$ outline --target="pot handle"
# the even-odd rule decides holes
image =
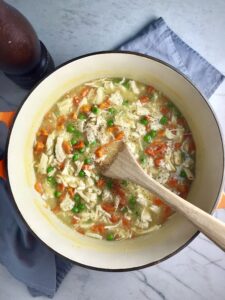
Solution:
[[[0,112],[0,122],[6,123],[4,124],[9,128],[11,124],[15,114],[15,112]],[[0,177],[3,177],[1,178],[6,179],[6,175],[5,170],[4,161],[2,160],[0,160]]]
[[[4,122],[7,127],[9,128],[11,124],[15,114],[15,112],[0,112],[0,122]],[[6,179],[6,175],[5,171],[4,162],[3,160],[0,160],[0,177]],[[218,209],[225,209],[225,193],[223,193],[219,202],[217,206]]]

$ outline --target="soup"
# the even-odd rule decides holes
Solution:
[[[173,212],[170,207],[157,197],[134,183],[107,178],[98,173],[96,165],[105,159],[107,145],[116,140],[124,140],[135,157],[146,173],[178,195],[186,199],[192,182],[194,178],[195,162],[195,145],[188,124],[176,106],[163,94],[152,86],[124,78],[104,78],[81,84],[62,96],[44,117],[35,139],[33,151],[36,180],[35,187],[54,214],[69,226],[80,233],[90,237],[111,241],[132,238],[159,229]]]

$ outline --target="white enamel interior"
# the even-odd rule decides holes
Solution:
[[[70,62],[57,70],[38,85],[29,96],[17,116],[10,137],[8,151],[8,171],[10,184],[16,204],[27,224],[40,239],[55,251],[76,262],[93,267],[109,269],[122,269],[133,268],[156,262],[171,254],[187,243],[196,233],[195,227],[179,214],[172,217],[160,230],[133,240],[114,242],[101,241],[82,236],[63,225],[45,206],[39,195],[34,190],[34,174],[32,166],[32,147],[35,133],[39,126],[44,115],[58,98],[73,87],[87,81],[101,77],[128,77],[146,83],[150,83],[170,97],[179,108],[187,120],[192,130],[197,147],[197,161],[196,178],[192,187],[188,200],[194,203],[207,212],[211,212],[221,192],[223,176],[223,163],[224,155],[220,132],[215,118],[209,106],[199,92],[181,75],[169,67],[155,60],[134,54],[116,53],[103,53],[89,56]]]

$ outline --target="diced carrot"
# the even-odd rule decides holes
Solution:
[[[173,212],[170,206],[166,205],[165,206],[163,212],[163,222],[165,222],[172,213]]]
[[[113,192],[117,195],[119,196],[120,200],[119,205],[120,207],[124,207],[127,203],[127,201],[126,196],[124,191],[121,187],[121,185],[117,182],[116,181],[113,185]]]
[[[107,99],[101,103],[99,104],[99,108],[102,109],[106,109],[110,107],[110,103],[109,98]]]
[[[65,116],[59,116],[57,119],[57,125],[60,126],[64,124],[66,120]]]
[[[157,136],[160,137],[164,137],[165,135],[165,131],[163,128],[161,131],[160,129],[157,133]]]
[[[109,213],[111,213],[115,211],[115,208],[113,204],[108,202],[103,202],[101,205],[102,209]]]
[[[155,150],[151,147],[147,147],[145,150],[145,153],[149,155],[154,157],[156,153],[155,154]]]
[[[167,185],[172,188],[176,188],[178,184],[178,183],[177,179],[173,178],[171,178],[167,181]]]
[[[117,214],[112,214],[110,220],[112,223],[117,223],[120,219],[121,217]]]
[[[149,97],[145,95],[144,95],[139,98],[139,99],[142,104],[149,102]]]
[[[58,165],[58,169],[62,171],[63,170],[65,166],[65,162],[63,162]]]
[[[34,149],[35,152],[40,153],[44,150],[45,146],[43,142],[40,142],[38,141],[35,146]]]
[[[51,209],[53,211],[51,212],[58,213],[61,211],[60,205],[56,205],[55,207]]]
[[[65,186],[61,183],[58,183],[56,189],[57,191],[62,192],[65,190]]]
[[[98,158],[102,157],[105,153],[105,151],[106,151],[104,146],[101,146],[95,150],[95,154]]]
[[[59,199],[60,203],[61,202],[65,199],[67,193],[65,189],[60,196]]]
[[[73,113],[70,113],[69,118],[73,120],[77,120],[77,114],[75,112],[71,112]]]
[[[154,159],[154,163],[156,167],[160,167],[160,165],[163,159],[163,157],[158,157]]]
[[[122,140],[123,139],[125,135],[123,131],[120,131],[117,135],[116,133],[115,139],[118,140]]]
[[[123,216],[122,221],[123,226],[129,228],[131,225],[131,221],[124,217]]]
[[[160,206],[164,205],[164,202],[159,198],[155,198],[153,201],[154,205]]]
[[[116,125],[112,126],[111,126],[107,128],[107,132],[109,132],[113,134],[117,134],[119,130],[118,126],[114,126]]]
[[[76,228],[76,231],[81,234],[84,235],[85,232],[84,229],[80,228],[82,227],[77,227],[79,228]]]
[[[87,96],[91,88],[88,86],[84,87],[81,91],[80,94],[82,98]]]
[[[62,147],[66,154],[71,154],[72,152],[72,148],[71,144],[67,141],[63,141],[62,146]]]
[[[85,104],[87,105],[83,105],[81,108],[81,111],[85,113],[87,113],[91,111],[91,105],[89,104]]]
[[[85,145],[83,141],[79,141],[72,147],[75,149],[81,149],[85,147]]]
[[[67,191],[71,198],[73,198],[75,193],[75,188],[69,187],[67,187]]]
[[[97,187],[99,188],[103,188],[105,185],[105,180],[102,178],[100,178],[97,182]]]
[[[104,223],[98,223],[100,224],[96,224],[91,227],[91,230],[96,233],[103,234],[105,233],[105,227]]]
[[[81,98],[76,95],[73,97],[73,104],[76,106],[80,103],[81,99]]]
[[[37,181],[34,186],[35,189],[38,193],[43,194],[43,188],[41,182],[39,182]]]
[[[163,115],[164,115],[168,114],[169,110],[169,108],[165,106],[163,106],[160,110]]]
[[[175,151],[176,150],[177,150],[181,148],[181,143],[177,142],[174,144]]]
[[[152,93],[155,89],[153,86],[149,85],[147,87],[147,91],[148,93]]]
[[[189,153],[193,153],[196,149],[194,141],[191,137],[190,140],[190,142],[188,146],[188,149]]]
[[[49,134],[47,130],[45,129],[47,128],[42,128],[38,131],[37,136],[42,136],[47,137]]]
[[[83,164],[82,169],[85,170],[89,170],[91,167],[91,165],[87,164]]]
[[[73,224],[73,225],[78,223],[79,221],[79,219],[73,216],[71,220],[71,224]]]

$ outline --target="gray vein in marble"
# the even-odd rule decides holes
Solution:
[[[145,299],[150,300],[152,300],[152,298],[148,297],[150,296],[146,294],[144,290],[140,289],[139,291],[141,292]]]
[[[207,257],[207,256],[195,249],[190,246],[188,248],[192,251],[194,252],[209,262],[210,262],[210,264],[214,265],[220,269],[224,271],[225,271],[225,268],[218,264],[214,261],[213,261]]]
[[[163,268],[162,267],[161,265],[157,265],[157,267],[158,269],[172,277],[173,279],[185,287],[189,290],[190,290],[194,293],[202,297],[202,299],[207,299],[202,296],[204,295],[202,295],[197,291],[183,281],[179,278],[172,272]]]
[[[164,294],[159,290],[155,287],[150,284],[148,280],[146,275],[145,275],[144,271],[141,270],[134,273],[134,274],[140,282],[141,282],[146,286],[148,287],[157,294],[160,298],[165,300],[166,298]],[[140,276],[137,275],[140,274]]]

